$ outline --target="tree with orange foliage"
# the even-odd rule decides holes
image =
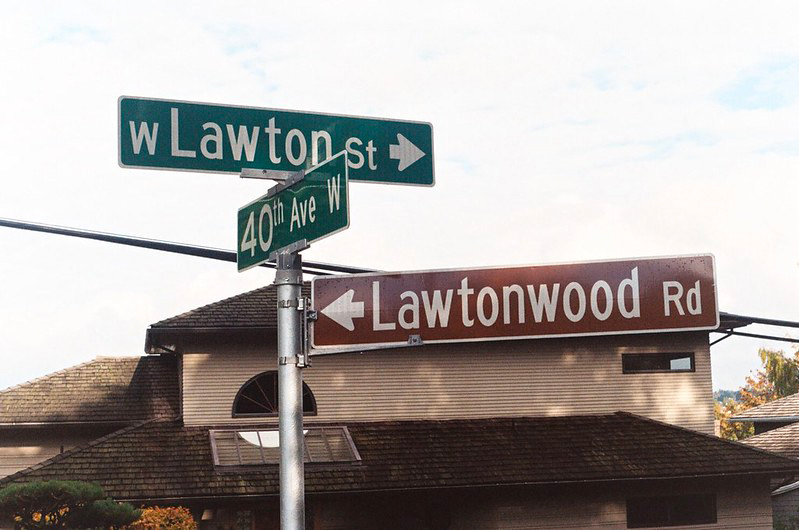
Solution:
[[[732,440],[740,440],[754,434],[754,430],[751,422],[729,422],[729,418],[737,415],[746,410],[795,393],[799,390],[799,348],[796,349],[792,357],[786,356],[784,352],[762,349],[758,352],[764,367],[745,379],[745,385],[740,388],[740,402],[729,398],[723,404],[715,403],[714,408],[715,417],[720,422],[720,437]]]
[[[196,522],[188,509],[184,507],[161,507],[155,506],[143,509],[140,518],[132,524],[126,528],[130,530],[197,530],[198,526]]]

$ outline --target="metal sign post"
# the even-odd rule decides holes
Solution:
[[[305,529],[303,434],[302,399],[302,321],[304,302],[301,297],[302,274],[300,253],[295,252],[278,253],[275,283],[277,288],[278,356],[279,427],[280,463],[279,471],[280,493],[280,527],[284,530],[301,530]]]
[[[179,101],[121,96],[118,101],[118,151],[120,167],[227,173],[239,173],[242,177],[273,179],[281,182],[261,197],[238,210],[237,264],[240,272],[274,259],[276,263],[277,316],[280,470],[280,518],[282,530],[305,530],[304,471],[303,397],[301,368],[308,366],[308,321],[316,318],[301,293],[303,281],[300,252],[313,242],[349,227],[349,179],[386,183],[433,186],[434,176],[432,125],[428,123]]]
[[[302,376],[301,369],[307,366],[307,326],[305,320],[310,318],[306,302],[301,293],[303,281],[301,252],[312,242],[347,228],[349,224],[348,204],[348,168],[346,152],[340,152],[314,168],[289,175],[262,197],[240,209],[238,213],[238,269],[242,271],[271,259],[275,259],[277,271],[274,283],[277,291],[277,332],[280,465],[279,469],[281,530],[305,530],[304,479],[304,452]],[[261,178],[261,171],[250,172],[241,176]]]

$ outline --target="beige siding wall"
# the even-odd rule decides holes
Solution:
[[[304,370],[304,378],[316,397],[319,412],[314,421],[362,421],[400,419],[567,415],[603,413],[624,410],[712,434],[713,430],[712,399],[709,347],[705,333],[684,333],[559,340],[516,341],[443,345],[315,357],[311,368]],[[234,397],[243,383],[258,372],[276,369],[274,349],[252,350],[218,347],[212,352],[187,351],[183,360],[183,418],[187,425],[217,425],[234,423],[231,414]],[[626,352],[672,352],[693,351],[697,371],[686,373],[622,374],[621,355]]]
[[[775,521],[781,521],[785,523],[799,519],[799,489],[798,489],[773,497],[772,497],[774,517]],[[789,527],[786,523],[786,527]]]
[[[752,482],[701,486],[683,482],[668,482],[654,487],[642,483],[625,488],[616,486],[588,486],[572,489],[564,488],[548,490],[543,488],[527,492],[520,490],[500,493],[489,490],[464,490],[458,495],[430,492],[422,496],[378,496],[362,498],[347,498],[321,501],[314,505],[316,530],[340,530],[358,528],[425,528],[433,512],[448,512],[451,530],[536,529],[582,529],[587,528],[626,529],[626,499],[633,496],[670,495],[681,493],[717,493],[717,524],[679,526],[683,529],[719,528],[765,530],[772,528],[771,508],[767,481],[760,480]]]

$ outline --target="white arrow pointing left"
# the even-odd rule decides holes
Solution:
[[[321,310],[321,313],[334,321],[349,331],[354,331],[354,326],[353,318],[362,318],[364,315],[364,302],[354,302],[353,299],[355,293],[353,289],[350,289],[327,306]]]

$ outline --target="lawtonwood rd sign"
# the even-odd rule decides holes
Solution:
[[[118,101],[119,131],[119,164],[124,167],[210,172],[239,173],[245,168],[282,172],[294,172],[312,167],[343,150],[348,153],[351,180],[430,186],[434,184],[432,125],[428,123],[260,108],[186,102],[123,96]]]
[[[718,326],[718,316],[713,255],[685,256],[537,266],[429,271],[318,277],[312,281],[312,303],[319,315],[312,328],[313,348],[406,344],[411,336],[418,335],[424,343],[569,336],[713,329]]]

